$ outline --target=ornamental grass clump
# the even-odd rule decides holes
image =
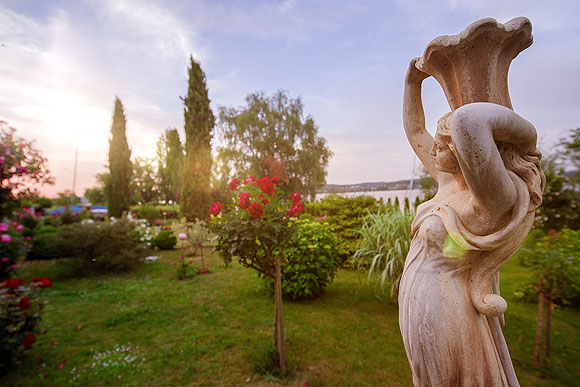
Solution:
[[[273,331],[273,345],[277,352],[281,373],[286,373],[286,366],[282,301],[282,278],[281,269],[282,263],[286,263],[285,251],[297,229],[296,223],[293,219],[303,208],[299,192],[292,194],[291,201],[287,199],[282,191],[278,190],[278,178],[267,176],[259,179],[249,178],[242,183],[237,178],[230,182],[231,195],[228,201],[224,203],[215,202],[210,208],[210,213],[213,217],[210,227],[217,236],[216,249],[227,266],[235,256],[243,266],[255,269],[262,275],[273,278],[275,284],[274,288],[275,308]]]
[[[390,297],[396,297],[398,293],[399,283],[402,275],[406,257],[408,253],[412,237],[411,228],[415,213],[407,209],[402,212],[398,206],[391,206],[376,213],[369,213],[364,219],[359,232],[362,238],[354,255],[353,260],[360,270],[368,270],[368,281],[375,277],[383,289],[386,283],[390,283]]]

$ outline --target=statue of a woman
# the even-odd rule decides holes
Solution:
[[[418,207],[412,229],[413,239],[406,261],[399,292],[399,323],[415,386],[519,386],[502,331],[506,302],[499,294],[499,269],[522,244],[533,223],[535,209],[540,205],[545,180],[539,164],[541,155],[536,148],[536,131],[533,125],[513,111],[506,90],[502,95],[503,104],[470,100],[458,91],[452,102],[463,100],[454,107],[448,95],[453,110],[440,118],[434,139],[426,130],[421,95],[421,82],[432,74],[425,73],[429,59],[425,56],[411,61],[406,77],[404,101],[404,126],[409,140],[415,152],[439,186],[436,196]],[[470,95],[487,94],[469,91]]]

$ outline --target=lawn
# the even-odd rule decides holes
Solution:
[[[19,273],[25,278],[41,275],[55,280],[43,320],[50,326],[47,334],[40,336],[18,368],[0,380],[0,384],[13,386],[98,385],[155,386],[197,385],[206,386],[264,386],[279,385],[300,386],[306,383],[310,386],[412,386],[411,376],[399,331],[397,306],[385,294],[379,293],[355,272],[342,270],[320,299],[308,302],[284,304],[288,356],[294,375],[283,381],[257,371],[270,342],[274,306],[272,297],[253,271],[234,264],[227,270],[216,256],[211,255],[205,260],[212,273],[184,281],[176,281],[176,267],[172,264],[181,254],[177,251],[163,252],[161,260],[148,263],[142,270],[127,275],[82,279],[67,278],[65,266],[58,262],[36,262]],[[505,332],[521,386],[580,386],[580,311],[559,308],[553,313],[552,359],[547,367],[536,370],[533,361],[536,305],[522,303],[513,298],[514,287],[528,275],[516,262],[509,262],[502,270],[502,291],[508,302]]]

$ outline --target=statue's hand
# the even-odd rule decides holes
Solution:
[[[430,75],[422,71],[417,68],[416,63],[420,58],[413,58],[410,62],[408,70],[406,76],[406,83],[420,83],[425,79],[429,77]]]

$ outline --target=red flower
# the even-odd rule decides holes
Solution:
[[[15,279],[10,279],[0,282],[0,288],[16,289],[18,288],[25,283],[21,278],[13,278]]]
[[[249,177],[244,180],[244,184],[249,184],[257,180],[252,176],[251,176]]]
[[[296,192],[297,193],[291,194],[291,198],[293,202],[294,206],[295,205],[301,202],[301,198],[300,193]]]
[[[23,343],[24,347],[29,348],[35,341],[35,335],[32,333],[26,333],[26,335],[24,339],[22,341],[22,345]]]
[[[303,206],[301,202],[298,203],[293,205],[292,206],[289,211],[285,214],[288,216],[292,216],[296,214],[297,213],[302,213],[303,211]]]
[[[279,179],[278,178],[274,176],[274,177],[271,178],[272,183],[276,185],[280,184],[279,183]]]
[[[52,281],[46,278],[42,277],[35,277],[30,279],[31,284],[32,284],[37,287],[42,289],[52,287],[53,284]]]
[[[210,208],[210,214],[217,217],[220,213],[222,208],[223,208],[222,204],[219,202],[214,202]]]
[[[267,176],[264,177],[256,180],[256,182],[263,192],[270,196],[274,193],[274,185],[272,181],[272,179]]]
[[[26,296],[21,298],[20,298],[17,305],[20,309],[25,310],[29,308],[30,304],[29,300]]]
[[[264,212],[262,205],[256,202],[254,202],[248,208],[252,217],[252,218],[256,219],[261,218]]]
[[[247,192],[242,192],[238,194],[239,200],[239,207],[242,209],[247,209],[250,204],[250,202],[251,194]]]
[[[235,178],[229,183],[229,187],[231,191],[232,189],[232,191],[236,189],[239,184],[239,180]]]

